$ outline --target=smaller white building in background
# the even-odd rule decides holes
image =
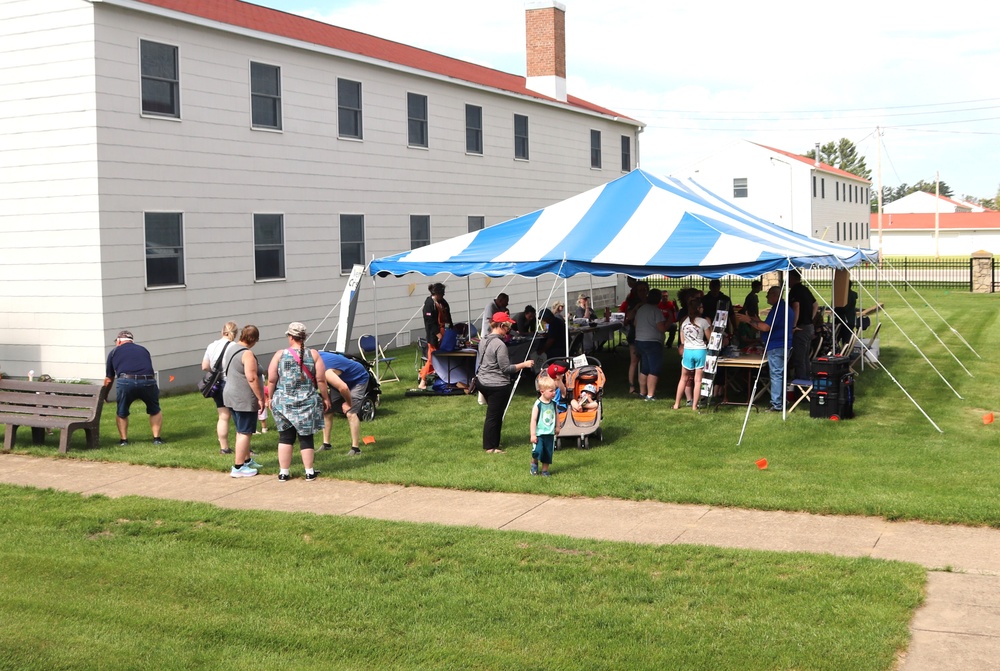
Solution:
[[[1000,254],[1000,212],[991,211],[975,212],[943,212],[937,215],[933,213],[890,213],[883,211],[880,230],[878,214],[871,214],[872,246],[888,256],[967,256],[979,251],[986,251],[995,255]]]
[[[984,212],[985,208],[966,202],[922,191],[918,191],[883,205],[883,213],[902,214],[927,213],[955,213]]]
[[[870,248],[870,181],[821,162],[793,153],[744,140],[740,140],[721,152],[701,160],[673,174],[680,177],[689,177],[750,213],[801,234],[824,240],[861,248]]]

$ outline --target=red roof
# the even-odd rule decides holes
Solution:
[[[526,88],[525,78],[370,35],[284,12],[236,0],[138,0],[142,3],[217,22],[335,49],[459,80],[538,99],[559,102],[554,99]],[[629,117],[569,95],[567,105],[631,121]]]
[[[841,176],[865,183],[870,185],[871,181],[859,176],[821,162],[817,164],[815,160],[811,158],[779,149],[762,145],[758,143],[753,143],[761,147],[799,161],[821,171]]]
[[[939,213],[938,229],[956,230],[961,229],[969,230],[1000,229],[1000,212],[988,211],[979,213],[968,212],[946,213]],[[933,230],[935,226],[935,213],[882,213],[882,230]],[[878,227],[878,214],[871,214],[870,221],[871,230],[876,231]]]

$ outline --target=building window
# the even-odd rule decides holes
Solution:
[[[597,130],[590,130],[590,143],[591,165],[592,168],[598,169],[602,168],[601,145],[601,132]]]
[[[362,114],[362,86],[360,82],[343,79],[338,79],[338,133],[340,137],[362,139],[363,135]]]
[[[621,138],[621,168],[622,172],[631,172],[631,137],[623,135]]]
[[[841,232],[840,221],[836,222],[836,236],[835,241],[839,242],[841,239]]]
[[[485,216],[468,216],[468,232],[473,232],[478,231],[484,229],[485,225]]]
[[[340,219],[341,273],[350,273],[355,265],[364,265],[365,248],[364,231],[364,215],[356,214],[341,214]]]
[[[259,128],[281,129],[281,108],[280,67],[251,62],[251,95],[252,127]]]
[[[254,236],[255,280],[262,280],[281,279],[285,278],[284,240],[283,229],[283,214],[253,214]]]
[[[529,155],[528,116],[516,114],[514,116],[514,155],[515,159],[529,160]]]
[[[815,198],[817,197],[817,178],[814,174],[812,177],[812,197]]]
[[[748,178],[734,178],[733,183],[733,198],[746,198],[748,195]]]
[[[423,147],[428,147],[428,118],[427,97],[423,95],[408,92],[407,97],[408,131],[408,146]]]
[[[142,113],[179,118],[179,80],[178,47],[142,40],[140,44],[141,78],[141,105]]]
[[[422,247],[430,244],[430,215],[410,215],[410,243],[411,249]]]
[[[466,105],[466,149],[467,153],[476,154],[483,154],[482,107],[471,105]]]
[[[839,182],[835,181],[836,195],[836,200],[840,201],[840,191]]]
[[[825,178],[821,178],[820,181],[820,188],[821,198],[825,200]]]
[[[184,273],[182,215],[178,213],[145,213],[144,218],[146,258],[146,287],[179,286],[184,285]]]

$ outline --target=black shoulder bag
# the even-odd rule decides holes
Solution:
[[[231,342],[227,342],[211,370],[205,373],[202,379],[198,384],[198,388],[201,394],[206,398],[211,398],[219,391],[224,384],[223,373],[221,366],[221,362],[228,347]]]

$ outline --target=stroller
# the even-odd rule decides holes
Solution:
[[[362,405],[358,414],[360,421],[369,421],[373,420],[381,401],[381,391],[380,384],[371,364],[362,357],[357,356],[345,353],[335,352],[364,366],[368,374],[368,380]],[[332,403],[333,412],[343,415],[342,403]]]
[[[598,359],[588,356],[586,366],[574,367],[573,359],[562,357],[547,360],[543,366],[543,374],[547,374],[550,365],[555,364],[567,369],[564,375],[567,398],[558,398],[560,430],[556,440],[556,446],[559,450],[572,439],[581,449],[590,449],[592,437],[603,442],[601,423],[603,412],[603,391],[606,379]],[[597,403],[597,409],[574,411],[570,405],[571,399],[577,399],[586,386],[592,386],[596,391],[593,398]]]

